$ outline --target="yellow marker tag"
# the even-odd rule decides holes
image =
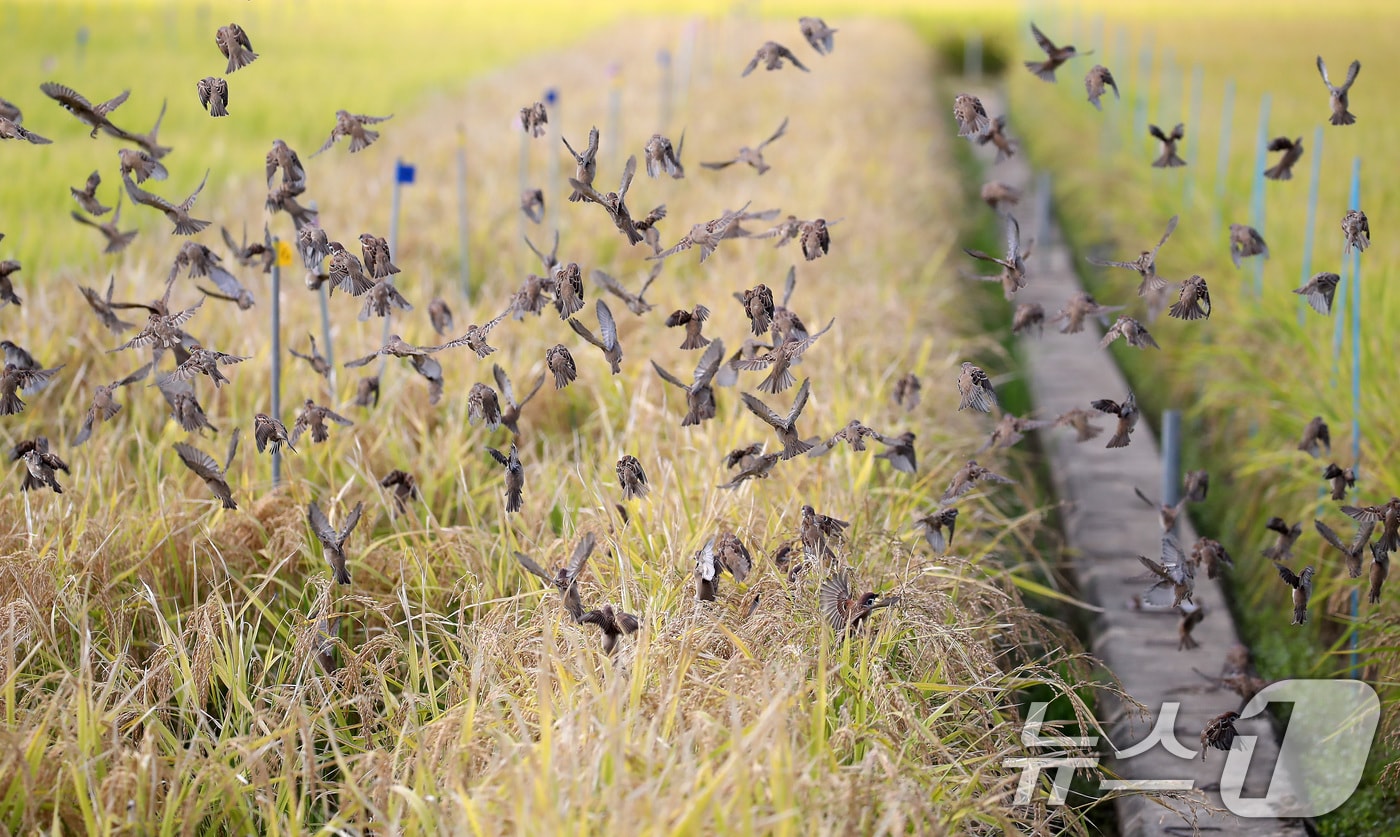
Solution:
[[[276,263],[278,267],[288,267],[292,265],[294,252],[292,247],[287,241],[277,240],[276,245],[277,256]]]

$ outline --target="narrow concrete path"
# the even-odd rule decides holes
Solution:
[[[1102,437],[1079,445],[1066,428],[1042,430],[1040,437],[1058,497],[1073,569],[1086,600],[1104,609],[1092,628],[1091,649],[1120,680],[1126,692],[1151,710],[1145,721],[1121,706],[1103,707],[1099,716],[1117,749],[1123,751],[1150,735],[1165,704],[1179,701],[1174,736],[1187,750],[1200,751],[1199,733],[1209,719],[1243,705],[1232,691],[1212,687],[1192,670],[1215,674],[1239,637],[1217,581],[1197,577],[1194,600],[1205,608],[1205,620],[1193,631],[1200,648],[1179,652],[1175,614],[1134,611],[1128,603],[1147,587],[1137,555],[1160,558],[1161,532],[1157,514],[1133,495],[1135,485],[1152,498],[1159,494],[1163,467],[1156,440],[1146,420],[1139,422],[1128,448],[1108,449],[1104,446],[1116,420],[1105,415],[1097,422],[1106,428]],[[1100,398],[1122,401],[1130,387],[1108,351],[1097,346],[1103,331],[1095,321],[1080,334],[1064,335],[1048,326],[1043,337],[1023,338],[1025,372],[1038,415],[1052,417]],[[1071,296],[1083,290],[1069,251],[1051,217],[1037,219],[1036,181],[1023,153],[995,165],[992,147],[978,150],[986,180],[997,179],[1024,191],[1016,213],[1024,239],[1034,235],[1035,247],[1028,266],[1029,285],[1015,295],[1014,303],[1040,303],[1051,318]],[[1229,835],[1305,835],[1307,829],[1297,820],[1241,818],[1229,813],[1204,813],[1182,801],[1134,793],[1118,797],[1120,832],[1127,837],[1190,834],[1192,830]],[[1158,745],[1145,753],[1107,764],[1122,779],[1193,779],[1195,790],[1189,796],[1224,810],[1218,789],[1226,753],[1212,751],[1206,760],[1179,758]],[[1253,765],[1274,765],[1279,747],[1270,723],[1261,715],[1236,725],[1242,736],[1257,736]],[[1250,771],[1242,796],[1263,796],[1270,780],[1267,769]],[[1177,532],[1188,553],[1197,536],[1185,519]],[[982,94],[989,115],[1003,113],[1000,96]],[[1101,750],[1110,756],[1114,750],[1100,742]]]

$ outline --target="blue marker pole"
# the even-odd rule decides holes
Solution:
[[[558,114],[560,106],[560,96],[556,87],[545,90],[544,99],[551,115],[550,145],[553,153],[547,153],[548,169],[548,182],[547,193],[549,197],[546,206],[552,232],[557,234],[559,230],[559,207],[555,196],[559,195],[559,147],[563,144],[560,140],[562,128]],[[523,212],[522,214],[522,237],[524,232]]]
[[[413,183],[416,178],[416,168],[411,164],[406,164],[399,158],[395,163],[391,210],[390,228],[388,240],[391,257],[400,257],[398,246],[402,187]],[[383,336],[381,345],[387,344],[391,331],[392,310],[384,319]],[[381,356],[379,374],[381,378],[387,365],[388,356]],[[389,276],[385,281],[394,284],[393,277]]]
[[[1312,161],[1302,270],[1301,285],[1305,285],[1311,277],[1317,203],[1319,196],[1320,173],[1323,141],[1323,129],[1319,125],[1315,131],[1312,150]],[[1301,327],[1304,323],[1306,300],[1300,297],[1298,308],[1298,322]]]
[[[1265,181],[1264,172],[1266,160],[1268,137],[1268,124],[1271,102],[1270,93],[1264,93],[1261,98],[1259,125],[1257,139],[1254,175],[1254,185],[1252,195],[1252,224],[1263,236],[1265,223]],[[1263,257],[1254,258],[1253,270],[1256,299],[1262,296]]]
[[[1196,133],[1196,140],[1186,148],[1186,158],[1188,162],[1183,178],[1183,193],[1182,198],[1183,208],[1189,208],[1192,197],[1192,189],[1199,158],[1200,141],[1202,136],[1200,119],[1203,87],[1203,67],[1198,64],[1193,67],[1190,111],[1189,120],[1192,128]]]
[[[1222,228],[1221,215],[1225,198],[1229,169],[1232,116],[1235,84],[1230,78],[1226,81],[1223,99],[1215,190],[1216,194],[1214,228]]]

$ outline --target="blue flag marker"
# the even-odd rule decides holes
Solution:
[[[416,175],[416,166],[400,161],[396,165],[396,183],[403,184],[414,184]]]
[[[556,104],[558,100],[558,89],[550,87],[544,93],[545,104],[552,106]]]

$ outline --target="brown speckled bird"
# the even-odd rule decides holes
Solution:
[[[380,486],[393,492],[396,514],[405,514],[410,501],[423,499],[416,478],[411,474],[405,471],[396,469],[390,472],[379,481]]]
[[[220,366],[235,364],[250,359],[246,357],[233,355],[206,348],[195,342],[189,348],[189,358],[157,380],[166,382],[177,380],[188,381],[201,374],[209,377],[217,389],[230,380],[219,371]]]
[[[113,274],[109,279],[109,284],[105,296],[94,289],[84,286],[80,286],[80,291],[104,327],[115,334],[119,334],[134,327],[134,325],[121,320],[116,316],[113,301],[115,278]]]
[[[136,186],[128,175],[123,174],[123,181],[128,195],[133,202],[160,210],[174,225],[173,235],[192,235],[206,228],[212,222],[193,218],[189,214],[199,194],[207,183],[208,170],[198,187],[183,201],[177,205],[161,197],[148,192]]]
[[[337,140],[344,137],[349,139],[349,149],[351,153],[356,153],[366,148],[379,138],[379,132],[365,128],[366,125],[377,124],[393,118],[393,114],[382,117],[352,114],[343,109],[336,112],[336,123],[325,143],[310,156],[316,156],[330,149]]]
[[[592,532],[584,534],[576,545],[568,563],[558,566],[553,574],[546,571],[530,557],[520,552],[515,552],[514,556],[524,569],[542,580],[545,585],[559,591],[564,611],[577,622],[581,621],[584,614],[577,584],[585,566],[595,547],[596,539]]]
[[[329,433],[326,421],[331,421],[344,426],[353,426],[354,422],[321,405],[317,405],[312,399],[307,398],[290,434],[289,447],[297,441],[301,435],[309,430],[313,444],[328,441]]]
[[[206,452],[185,443],[175,443],[174,448],[183,464],[197,476],[201,478],[219,501],[224,509],[234,510],[238,508],[226,479],[225,471],[232,459],[237,447],[237,435],[235,434],[231,443],[229,453],[223,468]]]
[[[1210,748],[1228,751],[1232,749],[1238,733],[1234,726],[1234,722],[1240,718],[1239,712],[1228,711],[1211,719],[1204,728],[1201,734],[1200,739],[1202,746],[1201,757],[1204,762]]]
[[[1192,635],[1193,630],[1204,619],[1205,613],[1204,607],[1191,602],[1184,602],[1178,607],[1181,617],[1178,623],[1178,651],[1198,649],[1199,644]]]
[[[716,413],[716,404],[712,383],[719,369],[724,353],[723,341],[717,339],[710,342],[697,365],[690,384],[685,383],[664,369],[653,358],[651,362],[657,373],[663,380],[685,391],[687,403],[687,412],[681,423],[682,427],[694,426],[713,418]]]
[[[977,454],[989,449],[1006,449],[1014,446],[1024,439],[1024,435],[1029,432],[1054,425],[1055,421],[1025,418],[1006,413],[1000,419],[993,429],[985,443],[978,449]]]
[[[1199,538],[1193,546],[1190,558],[1196,568],[1204,568],[1208,579],[1217,579],[1221,574],[1223,567],[1233,568],[1232,560],[1223,546],[1218,541],[1208,538]]]
[[[32,394],[39,391],[62,369],[63,365],[49,369],[22,369],[7,360],[0,374],[0,415],[13,415],[25,411],[25,402],[19,397],[19,393]]]
[[[334,528],[315,501],[308,503],[308,520],[313,532],[322,545],[325,558],[332,569],[336,583],[342,585],[351,584],[344,547],[346,542],[360,520],[363,510],[363,502],[357,503],[339,530]]]
[[[1330,124],[1337,126],[1354,124],[1356,120],[1355,116],[1349,112],[1349,91],[1354,82],[1361,67],[1360,61],[1354,60],[1350,65],[1344,83],[1339,87],[1333,86],[1330,81],[1325,63],[1319,54],[1316,64],[1322,78],[1329,91],[1331,112],[1329,119]]]
[[[1156,502],[1146,496],[1140,489],[1135,486],[1134,493],[1145,504],[1158,511],[1161,528],[1165,532],[1172,532],[1175,528],[1178,519],[1185,508],[1187,500],[1184,496],[1174,505]]]
[[[215,42],[220,51],[228,61],[226,73],[230,74],[250,64],[258,58],[258,54],[253,52],[250,41],[245,31],[236,22],[220,27],[216,32]]]
[[[527,188],[521,192],[520,203],[520,209],[527,219],[536,224],[542,223],[546,208],[543,190],[538,188]]]
[[[561,319],[566,319],[584,307],[584,295],[581,268],[575,261],[556,265],[551,274],[547,288],[553,295],[555,308]]]
[[[1073,45],[1057,46],[1032,22],[1030,26],[1033,35],[1038,45],[1047,55],[1047,59],[1039,62],[1030,61],[1024,62],[1026,67],[1036,76],[1041,79],[1053,83],[1055,79],[1055,70],[1071,58],[1090,55],[1093,51],[1079,53]]]
[[[402,271],[392,262],[388,241],[383,237],[374,235],[370,233],[363,233],[359,237],[362,249],[363,265],[371,277],[375,279],[384,279]]]
[[[1106,448],[1118,448],[1127,447],[1130,441],[1130,437],[1140,416],[1134,394],[1130,391],[1127,398],[1121,403],[1106,399],[1100,399],[1092,402],[1091,406],[1097,411],[1118,417],[1118,423],[1114,434],[1107,443]]]
[[[1187,561],[1174,535],[1165,533],[1161,542],[1162,558],[1160,562],[1139,554],[1139,561],[1150,571],[1152,584],[1141,596],[1146,604],[1161,607],[1179,607],[1183,601],[1193,601],[1195,579],[1193,565]]]
[[[1275,562],[1275,566],[1281,579],[1292,588],[1293,625],[1304,625],[1307,620],[1307,611],[1313,588],[1313,577],[1316,570],[1311,566],[1305,567],[1301,574],[1295,574],[1286,566]]]
[[[595,310],[599,328],[599,336],[595,335],[577,319],[570,317],[568,321],[571,328],[588,342],[602,351],[605,359],[610,363],[612,375],[620,374],[623,354],[619,341],[615,322],[608,306],[603,300],[599,299],[595,301]]]
[[[753,57],[742,72],[740,77],[746,77],[762,63],[766,71],[773,71],[782,69],[785,59],[795,67],[805,72],[811,72],[788,48],[774,41],[766,41],[755,53]]]
[[[959,411],[969,408],[989,414],[998,404],[997,397],[989,378],[983,370],[969,362],[963,362],[957,381],[957,387],[961,397],[959,407]]]
[[[980,465],[974,459],[969,459],[955,474],[948,487],[940,499],[944,504],[969,492],[978,482],[985,481],[1001,484],[1015,484],[1016,481],[995,473]]]
[[[990,127],[991,121],[982,103],[978,97],[970,94],[956,94],[954,102],[953,115],[958,124],[959,130],[957,135],[974,141]]]
[[[497,350],[493,347],[487,344],[487,338],[492,329],[501,323],[511,310],[507,308],[491,320],[480,326],[473,324],[469,325],[463,336],[450,341],[427,351],[435,352],[442,351],[462,346],[467,346],[480,358],[485,358]]]
[[[742,393],[741,397],[747,408],[755,415],[774,429],[783,445],[780,459],[787,460],[810,450],[813,445],[800,437],[796,429],[796,423],[807,403],[810,392],[810,379],[804,379],[798,390],[792,406],[786,416],[780,416],[766,404],[750,393]]]
[[[136,183],[143,183],[147,180],[165,181],[168,177],[168,169],[157,159],[143,150],[123,148],[118,150],[119,162],[119,171],[123,176],[132,175]]]
[[[829,27],[823,19],[816,17],[804,16],[799,18],[799,28],[804,38],[814,50],[823,55],[830,54],[834,48],[834,34],[840,31]]]
[[[151,371],[153,364],[147,363],[139,369],[122,379],[114,382],[96,387],[91,405],[80,428],[72,443],[75,446],[81,445],[90,437],[94,424],[107,421],[115,417],[122,410],[122,405],[115,400],[115,390],[144,379]]]
[[[879,436],[877,431],[866,425],[858,419],[853,419],[828,439],[821,441],[807,452],[808,457],[819,457],[828,453],[836,446],[841,443],[847,443],[853,451],[866,451],[865,439]]]
[[[1129,262],[1108,260],[1091,256],[1085,259],[1096,266],[1125,268],[1135,272],[1141,277],[1142,281],[1138,289],[1138,296],[1145,296],[1149,291],[1165,289],[1168,285],[1167,281],[1156,274],[1156,258],[1158,253],[1177,227],[1179,216],[1174,215],[1169,220],[1165,231],[1158,244],[1150,251],[1142,251],[1137,259]]]
[[[1393,497],[1383,505],[1365,507],[1343,506],[1339,511],[1360,522],[1374,522],[1383,524],[1382,534],[1379,543],[1388,554],[1400,550],[1400,497]]]
[[[1384,584],[1388,577],[1389,563],[1389,555],[1377,542],[1370,545],[1372,556],[1372,562],[1369,572],[1368,603],[1379,604]]]
[[[886,446],[886,450],[876,454],[874,458],[887,460],[893,469],[902,473],[913,474],[917,473],[917,459],[914,443],[917,435],[911,431],[905,431],[895,436],[891,436],[883,434],[876,434],[877,441]]]
[[[353,403],[357,406],[365,408],[377,407],[380,395],[380,385],[379,376],[362,376],[357,383],[356,396]]]
[[[543,137],[547,130],[548,116],[544,103],[538,101],[519,109],[518,125],[524,133],[534,138]]]
[[[1181,167],[1186,165],[1186,161],[1177,154],[1177,146],[1184,138],[1184,123],[1178,123],[1169,134],[1164,133],[1162,129],[1154,124],[1149,125],[1149,134],[1160,142],[1160,154],[1152,163],[1152,167],[1161,168]]]
[[[280,420],[263,413],[257,413],[254,418],[254,436],[257,448],[260,453],[269,447],[271,453],[277,453],[283,444],[295,454],[296,451],[289,437],[286,427]]]
[[[517,438],[520,434],[518,423],[523,408],[536,394],[544,383],[546,375],[542,372],[531,389],[522,400],[517,402],[514,393],[512,383],[503,368],[493,363],[493,376],[504,404],[501,414],[500,423],[507,427]]]
[[[979,250],[963,248],[964,253],[975,259],[999,265],[1002,269],[1002,273],[995,277],[989,277],[989,281],[1001,281],[1007,300],[1018,290],[1025,287],[1027,282],[1025,259],[1031,254],[1029,245],[1023,250],[1021,246],[1019,222],[1009,213],[1004,216],[1006,221],[1004,230],[1005,238],[1005,256],[1000,258],[989,255]]]
[[[835,559],[835,553],[831,548],[832,543],[840,544],[844,540],[845,530],[849,528],[849,522],[816,512],[810,504],[804,504],[801,508],[798,534],[806,555],[814,559]]]
[[[1057,417],[1054,423],[1055,427],[1072,427],[1076,432],[1076,442],[1081,443],[1097,437],[1102,434],[1102,428],[1089,422],[1094,417],[1093,413],[1082,408],[1075,408]]]
[[[88,177],[83,188],[70,187],[70,192],[79,205],[87,212],[95,216],[101,216],[111,211],[111,207],[103,206],[94,193],[102,181],[99,171],[93,171]]]
[[[937,510],[916,518],[914,522],[916,528],[922,530],[926,541],[935,554],[940,555],[944,554],[951,545],[959,512],[956,508],[948,507],[941,507]]]
[[[266,185],[271,189],[274,176],[280,169],[282,176],[282,183],[291,187],[299,195],[306,185],[306,172],[296,152],[282,139],[274,139],[271,148],[265,157],[265,171]]]
[[[502,414],[498,395],[494,389],[483,383],[478,382],[473,384],[468,394],[467,401],[467,413],[470,426],[475,426],[484,422],[488,430],[493,430],[502,424]]]
[[[1189,320],[1208,319],[1211,313],[1211,304],[1206,280],[1198,275],[1193,275],[1184,281],[1180,289],[1178,301],[1169,308],[1169,316],[1180,319]]]
[[[518,512],[522,506],[523,498],[524,477],[523,466],[519,458],[517,447],[513,442],[508,456],[493,448],[487,447],[486,451],[505,469],[505,483],[506,511],[511,513]]]
[[[183,381],[172,381],[158,387],[171,409],[171,418],[187,432],[201,433],[206,427],[216,433],[218,429],[212,425],[199,402],[192,383]]]
[[[824,218],[819,218],[809,221],[803,221],[800,226],[799,239],[805,260],[810,261],[817,259],[829,252],[830,242],[829,226],[833,225],[838,222],[828,223]]]
[[[737,451],[732,451],[726,458],[726,462],[732,462],[729,467],[733,468],[737,465],[739,470],[729,482],[716,486],[721,489],[731,490],[737,487],[746,480],[757,479],[766,479],[780,460],[780,453],[766,454],[757,452],[734,459],[735,454],[747,449],[741,449]],[[761,451],[761,446],[750,446],[757,447],[757,451]]]
[[[1301,522],[1290,525],[1281,517],[1275,516],[1266,521],[1265,528],[1278,534],[1274,544],[1262,550],[1261,554],[1273,561],[1282,561],[1292,557],[1292,549],[1302,532]]]
[[[207,110],[212,117],[224,117],[230,115],[227,106],[229,100],[227,82],[223,79],[211,76],[202,79],[197,82],[197,91],[202,107]]]
[[[39,87],[44,94],[53,99],[91,129],[90,137],[96,138],[98,131],[102,130],[114,136],[121,137],[124,132],[111,123],[107,116],[127,100],[131,90],[126,90],[109,100],[98,105],[94,105],[71,88],[54,82],[45,82]]]
[[[1209,488],[1209,472],[1203,469],[1186,472],[1184,480],[1183,497],[1186,501],[1194,503],[1204,502],[1207,496]]]
[[[1325,316],[1330,316],[1337,286],[1340,282],[1340,277],[1337,273],[1321,272],[1312,276],[1305,285],[1292,292],[1304,296],[1308,304],[1312,309]]]
[[[1110,71],[1102,65],[1095,65],[1089,71],[1085,78],[1085,87],[1089,102],[1098,110],[1102,110],[1100,99],[1104,95],[1106,86],[1112,87],[1116,100],[1120,99],[1119,89]]]
[[[595,268],[591,274],[594,283],[605,290],[621,299],[631,312],[639,316],[653,309],[654,306],[646,302],[645,295],[648,289],[660,274],[664,266],[664,262],[658,262],[652,268],[640,291],[634,294],[626,289],[615,278],[601,270]]]
[[[428,306],[429,317],[435,332],[443,337],[453,329],[453,314],[445,301],[440,297],[434,297]]]
[[[899,603],[900,597],[896,596],[883,597],[872,591],[857,595],[853,593],[848,576],[843,572],[831,576],[824,580],[819,589],[818,600],[820,611],[839,637],[844,637],[861,628],[875,610]]]
[[[649,488],[647,478],[640,461],[634,456],[629,454],[621,456],[616,465],[616,471],[624,501],[635,498],[648,496]]]
[[[1101,306],[1089,293],[1081,292],[1072,296],[1049,322],[1053,324],[1064,321],[1064,325],[1059,332],[1063,334],[1081,333],[1084,329],[1084,322],[1087,317],[1097,317],[1103,325],[1107,327],[1107,314],[1122,310],[1124,306]]]
[[[0,114],[0,140],[23,140],[33,144],[51,144],[52,140],[27,130],[16,122]]]
[[[121,214],[122,193],[118,193],[118,197],[115,209],[115,213],[109,221],[104,223],[95,222],[75,211],[71,212],[71,216],[79,223],[96,228],[104,237],[106,244],[103,252],[110,255],[120,253],[129,246],[138,234],[138,230],[120,231],[119,226]]]
[[[789,120],[785,117],[774,133],[755,147],[744,146],[740,148],[734,157],[726,161],[710,162],[702,162],[701,167],[718,171],[736,163],[742,163],[754,168],[760,176],[771,168],[764,160],[763,151],[765,147],[785,135]]]
[[[579,620],[580,623],[597,625],[602,631],[602,649],[605,654],[611,656],[616,652],[619,638],[624,635],[629,635],[639,631],[641,621],[634,615],[604,604],[601,608],[583,613]]]
[[[643,149],[647,175],[652,178],[656,178],[663,172],[674,179],[684,179],[684,168],[680,161],[680,156],[683,150],[684,132],[682,132],[679,142],[674,148],[669,139],[659,134],[653,134]]]
[[[655,255],[647,257],[648,260],[660,260],[682,251],[698,246],[700,250],[700,262],[704,263],[714,251],[720,242],[726,238],[728,229],[744,212],[750,204],[746,203],[739,210],[726,213],[719,218],[700,224],[693,225],[688,233],[683,236],[677,244]]]
[[[1127,345],[1134,348],[1143,349],[1150,347],[1160,349],[1160,347],[1142,323],[1132,317],[1120,316],[1115,323],[1105,334],[1099,344],[1101,348],[1106,348],[1117,339],[1121,337]]]
[[[1043,306],[1037,303],[1021,303],[1014,309],[1011,330],[1013,335],[1020,336],[1028,336],[1033,329],[1037,336],[1043,335],[1044,324],[1046,316]]]
[[[1286,137],[1276,137],[1268,144],[1267,149],[1272,152],[1284,151],[1282,158],[1277,164],[1265,170],[1264,175],[1267,179],[1278,180],[1290,180],[1292,176],[1292,168],[1303,155],[1304,149],[1302,136],[1292,140]]]
[[[921,401],[921,393],[922,385],[915,373],[909,372],[896,381],[892,389],[891,397],[895,404],[904,407],[906,411],[913,411]]]
[[[331,364],[318,352],[314,336],[308,335],[310,343],[310,354],[302,354],[294,349],[289,349],[289,354],[293,357],[306,361],[317,374],[328,380],[331,372]]]
[[[52,452],[47,437],[39,436],[32,439],[20,441],[11,451],[11,461],[22,461],[25,467],[21,475],[21,490],[25,492],[49,487],[54,493],[63,494],[63,489],[56,476],[56,471],[71,473],[69,466],[56,454]],[[1379,587],[1372,587],[1378,591]]]
[[[1006,115],[999,115],[990,121],[986,130],[974,138],[976,143],[980,147],[991,143],[998,151],[994,162],[1000,162],[1015,156],[1015,145],[1006,132]]]
[[[696,597],[700,601],[714,601],[717,595],[719,586],[719,577],[722,572],[729,572],[737,583],[743,583],[752,569],[751,555],[740,539],[733,532],[724,532],[716,536],[711,536],[695,556]]]
[[[1334,463],[1330,463],[1323,472],[1323,479],[1330,481],[1331,499],[1335,501],[1340,501],[1344,499],[1348,488],[1355,488],[1356,476],[1354,468],[1342,468]]]
[[[577,378],[576,363],[567,348],[560,343],[546,350],[546,366],[553,373],[556,389],[561,389],[567,386]]]
[[[802,355],[822,336],[834,326],[834,317],[825,328],[802,339],[783,342],[763,354],[756,354],[751,358],[742,358],[734,363],[735,368],[744,371],[758,371],[770,368],[769,374],[758,386],[758,391],[770,394],[777,394],[791,387],[796,382],[789,368],[799,361]]]
[[[408,360],[416,372],[429,382],[429,404],[435,404],[440,400],[443,387],[442,368],[440,363],[429,355],[437,351],[441,347],[417,347],[407,343],[397,334],[393,334],[386,345],[367,355],[347,362],[343,365],[348,368],[355,368],[367,365],[376,358],[382,355],[390,355]]]
[[[1320,449],[1325,449],[1330,455],[1330,429],[1321,416],[1315,416],[1306,424],[1301,440],[1296,449],[1309,453],[1315,459],[1319,454]]]
[[[582,195],[582,199],[602,206],[609,215],[615,226],[628,240],[629,244],[635,245],[644,241],[624,201],[635,175],[636,169],[636,158],[633,154],[628,159],[624,167],[618,190],[605,193],[598,192],[590,183],[586,183],[575,178],[570,178],[569,182],[577,194]]]
[[[1359,521],[1355,535],[1349,545],[1344,543],[1336,532],[1320,520],[1314,520],[1315,529],[1325,541],[1344,556],[1349,578],[1357,578],[1361,576],[1364,555],[1376,526],[1376,521]]]
[[[575,180],[584,185],[591,187],[596,175],[596,158],[599,146],[599,133],[596,126],[591,128],[588,137],[588,142],[583,153],[576,152],[561,134],[561,138],[570,154],[574,158],[576,166],[575,178],[570,179],[571,185]],[[571,203],[585,200],[585,193],[576,186],[568,199]],[[550,265],[546,265],[547,271]]]
[[[1022,196],[1021,191],[1000,181],[988,181],[982,185],[980,193],[982,199],[990,208],[999,213],[1003,212],[1007,207],[1013,207],[1018,204]]]
[[[1259,255],[1266,259],[1269,257],[1269,250],[1264,240],[1258,231],[1251,227],[1241,224],[1231,224],[1229,230],[1229,236],[1232,260],[1235,266],[1239,268],[1241,259]]]
[[[1343,217],[1341,224],[1344,235],[1344,252],[1349,254],[1353,249],[1364,252],[1370,244],[1370,237],[1369,223],[1366,214],[1359,210],[1350,210]]]

